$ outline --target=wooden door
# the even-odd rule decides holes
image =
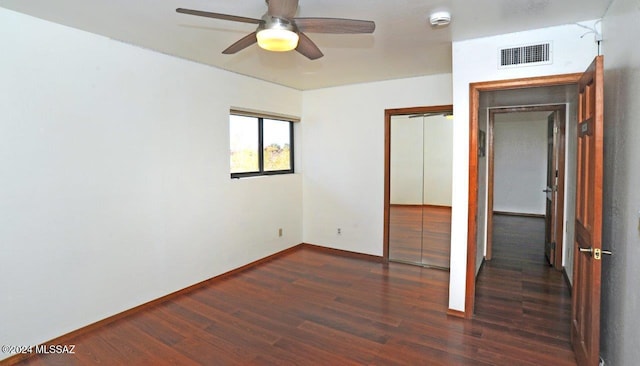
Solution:
[[[574,260],[571,338],[579,365],[598,365],[599,359],[601,268],[602,206],[603,162],[603,56],[598,56],[579,80],[578,125],[576,215],[574,253]]]
[[[545,255],[549,264],[559,270],[562,270],[562,256],[564,221],[564,193],[565,171],[565,114],[562,108],[556,110],[548,116],[547,123],[548,148],[547,153],[547,173],[546,186],[544,190],[546,194],[545,235]]]
[[[546,197],[545,226],[545,255],[549,264],[554,265],[555,247],[555,230],[554,226],[555,222],[556,207],[555,202],[556,178],[557,173],[555,147],[555,136],[554,131],[555,127],[554,116],[552,112],[547,119],[547,171],[546,186],[544,190]]]

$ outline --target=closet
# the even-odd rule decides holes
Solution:
[[[389,116],[387,123],[388,195],[387,209],[388,259],[392,261],[448,269],[449,263],[451,228],[451,207],[453,122],[450,105],[448,109],[437,106],[435,111],[425,108],[427,112],[413,113],[404,113],[400,110]],[[415,112],[415,109],[409,109],[405,112]]]

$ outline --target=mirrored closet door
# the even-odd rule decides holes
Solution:
[[[388,128],[388,219],[388,259],[392,261],[449,269],[451,214],[452,155],[453,131],[451,109],[420,113],[391,115]]]

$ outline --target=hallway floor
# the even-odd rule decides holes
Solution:
[[[494,215],[493,259],[485,262],[477,280],[475,321],[482,323],[485,329],[504,335],[506,331],[512,338],[504,342],[527,344],[533,352],[551,353],[561,357],[568,364],[576,364],[570,342],[571,301],[570,292],[562,273],[547,265],[544,253],[544,218],[523,217],[502,215]]]

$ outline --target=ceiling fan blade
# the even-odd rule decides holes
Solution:
[[[248,23],[255,24],[259,24],[261,21],[261,19],[257,19],[237,16],[217,13],[188,9],[181,8],[177,8],[175,12],[181,13],[199,16],[232,21]]]
[[[317,59],[323,56],[323,54],[320,50],[311,39],[307,37],[303,32],[299,32],[299,41],[296,50],[297,51],[311,60]]]
[[[271,16],[287,18],[293,18],[297,12],[298,4],[298,0],[267,0],[268,6],[268,10],[267,14]]]
[[[252,32],[230,46],[221,53],[226,54],[233,54],[247,47],[252,45],[257,42],[256,36],[256,32]]]
[[[373,33],[375,29],[375,23],[372,21],[334,18],[294,18],[294,22],[300,31],[315,33],[331,33],[338,34],[361,33]]]

